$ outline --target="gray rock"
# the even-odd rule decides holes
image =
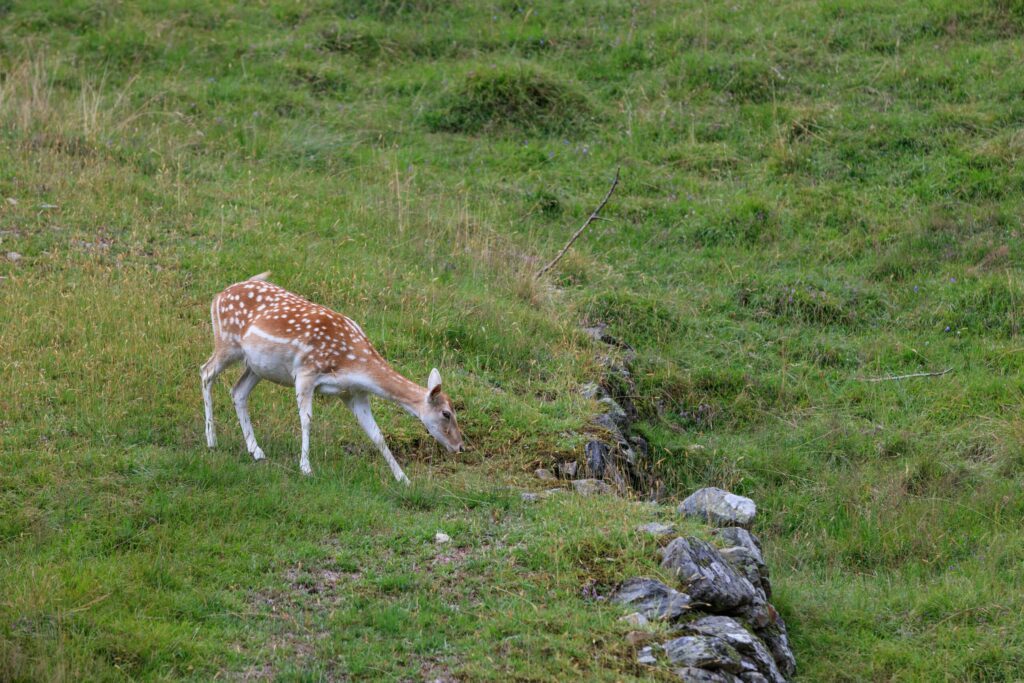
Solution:
[[[649,444],[646,439],[640,436],[630,436],[629,441],[632,445],[640,458],[645,459],[649,458],[650,454]]]
[[[682,624],[680,630],[687,633],[717,637],[726,642],[737,650],[749,664],[746,668],[756,671],[764,675],[770,683],[785,683],[785,678],[778,668],[772,654],[766,645],[734,619],[724,616],[706,616],[697,620]]]
[[[637,663],[644,665],[653,665],[657,663],[657,661],[655,657],[651,646],[645,646],[638,652],[637,659]]]
[[[771,595],[771,589],[769,572],[767,566],[762,562],[758,561],[759,553],[757,556],[747,548],[741,545],[722,549],[718,552],[724,559],[762,593],[765,600],[770,599]]]
[[[796,660],[789,643],[787,630],[783,619],[772,610],[774,621],[769,626],[758,631],[758,634],[769,649],[781,673],[788,678],[792,677],[796,671]]]
[[[582,396],[587,399],[596,400],[606,395],[603,389],[596,383],[588,383],[581,386],[579,391]]]
[[[675,539],[662,550],[663,560],[660,566],[671,571],[679,580],[681,585],[694,601],[705,603],[711,612],[731,612],[741,607],[753,605],[760,600],[757,589],[726,562],[715,548],[700,539],[679,537]]]
[[[556,467],[559,477],[565,479],[571,479],[576,477],[578,470],[578,463],[575,461],[564,461],[559,463]]]
[[[603,413],[593,418],[593,423],[601,427],[609,432],[613,440],[618,443],[625,443],[626,441],[619,426],[613,418],[611,414],[607,413]]]
[[[649,624],[649,620],[642,612],[634,612],[630,614],[622,617],[618,620],[636,627],[642,627]]]
[[[16,263],[22,260],[22,255],[17,252],[11,251],[6,253],[7,260],[13,263]]]
[[[538,492],[525,492],[521,493],[521,499],[525,502],[535,502],[546,499],[554,495],[562,493],[564,489],[557,488],[553,488]]]
[[[674,620],[688,612],[690,603],[690,596],[675,590],[657,580],[643,577],[637,577],[625,581],[611,597],[613,603],[629,606],[647,618],[654,620]]]
[[[768,678],[756,671],[746,671],[739,675],[740,680],[746,683],[769,683],[769,678]]]
[[[704,669],[693,667],[683,667],[678,669],[674,669],[673,672],[679,679],[685,683],[741,683],[742,679],[730,673],[722,671],[711,671]]]
[[[598,400],[599,403],[603,405],[606,411],[603,417],[607,417],[615,426],[619,431],[624,432],[628,431],[630,424],[629,418],[623,407],[613,398],[607,396]]]
[[[608,447],[600,441],[592,440],[586,444],[585,449],[587,468],[594,478],[600,479],[604,477],[609,451]]]
[[[776,616],[774,609],[767,601],[763,599],[762,595],[759,590],[755,600],[749,605],[736,609],[735,614],[744,619],[755,629],[762,629],[767,627],[772,624]]]
[[[673,670],[673,672],[679,679],[685,683],[736,683],[742,680],[742,679],[729,673],[720,671],[711,671],[694,667],[685,667]]]
[[[684,666],[724,671],[731,673],[738,673],[742,671],[741,657],[735,649],[723,640],[712,636],[696,635],[698,636],[683,636],[667,642],[662,645],[671,663]]]
[[[723,546],[730,547],[739,546],[749,549],[758,562],[763,564],[762,548],[760,540],[756,536],[745,529],[740,527],[724,527],[713,531],[712,534],[720,540]]]
[[[543,480],[555,480],[557,479],[553,473],[549,470],[545,468],[537,468],[534,473],[536,478]]]
[[[756,513],[756,506],[751,499],[736,495],[715,487],[707,487],[699,490],[684,500],[677,510],[686,517],[696,517],[716,526],[737,526],[746,527],[752,522]]]
[[[658,537],[674,534],[676,530],[675,526],[670,524],[666,525],[658,522],[651,522],[637,527],[637,531],[649,534]]]
[[[579,479],[571,482],[576,493],[582,496],[587,496],[611,493],[613,491],[612,487],[603,481],[595,479]]]

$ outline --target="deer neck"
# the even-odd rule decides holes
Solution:
[[[373,394],[396,403],[413,416],[420,417],[427,398],[427,389],[406,378],[388,365],[376,369],[372,384],[369,389]]]

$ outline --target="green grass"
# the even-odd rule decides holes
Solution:
[[[572,3],[460,2],[54,3],[0,0],[0,255],[18,251],[21,261],[0,260],[0,367],[6,380],[0,422],[0,679],[199,679],[262,673],[280,678],[531,680],[639,677],[614,609],[582,599],[580,588],[656,571],[654,545],[630,531],[656,513],[620,502],[560,499],[525,507],[508,487],[530,486],[533,468],[581,453],[592,405],[575,388],[599,375],[598,350],[577,328],[595,320],[638,349],[636,407],[671,491],[718,485],[755,498],[777,599],[797,652],[801,680],[1015,680],[1024,666],[1024,602],[1019,591],[1024,542],[1021,298],[1024,131],[1024,6],[1015,0],[891,2]],[[382,428],[417,486],[402,492],[340,404],[319,400],[314,410],[311,481],[297,474],[298,428],[291,392],[262,384],[251,398],[255,429],[271,462],[248,463],[223,379],[214,390],[221,447],[210,453],[203,442],[198,368],[210,351],[208,299],[227,284],[270,268],[274,281],[353,316],[397,368],[421,382],[439,366],[472,450],[444,455],[419,426],[388,405],[377,408]],[[619,165],[623,180],[607,209],[545,283],[531,278],[599,200]],[[862,378],[949,369],[943,377],[869,383]],[[454,537],[451,549],[432,545],[439,528]]]

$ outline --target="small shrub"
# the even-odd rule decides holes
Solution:
[[[470,133],[494,130],[513,130],[544,133],[571,133],[583,129],[594,116],[592,108],[586,97],[572,87],[533,67],[521,65],[510,67],[489,67],[470,72],[426,114],[426,124],[435,131]]]

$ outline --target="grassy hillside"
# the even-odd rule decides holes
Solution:
[[[0,257],[0,362],[5,380],[0,432],[0,678],[49,680],[250,677],[504,680],[629,679],[650,674],[634,665],[616,609],[581,599],[581,586],[607,587],[633,573],[656,574],[651,545],[631,530],[659,513],[617,501],[562,499],[524,507],[509,486],[530,486],[533,467],[580,453],[592,404],[575,389],[601,372],[579,323],[600,321],[637,349],[639,431],[651,441],[671,491],[715,484],[755,498],[762,509],[757,523],[804,680],[1015,680],[1024,669],[1022,336],[1021,217],[1024,210],[1024,7],[1019,0],[558,3],[404,1],[124,2],[0,0]],[[298,426],[291,392],[261,383],[250,401],[256,432],[270,462],[248,461],[223,379],[214,391],[221,447],[204,448],[198,368],[210,352],[209,298],[225,285],[270,268],[275,282],[353,316],[396,367],[421,382],[439,366],[472,449],[444,455],[420,426],[389,406],[376,407],[383,430],[416,486],[400,490],[342,405],[319,400],[314,408],[310,480],[298,475]],[[544,283],[531,279],[600,198],[619,165],[623,180],[605,214]],[[873,382],[864,379],[950,369],[942,376]],[[439,529],[453,536],[453,546],[432,545]]]

